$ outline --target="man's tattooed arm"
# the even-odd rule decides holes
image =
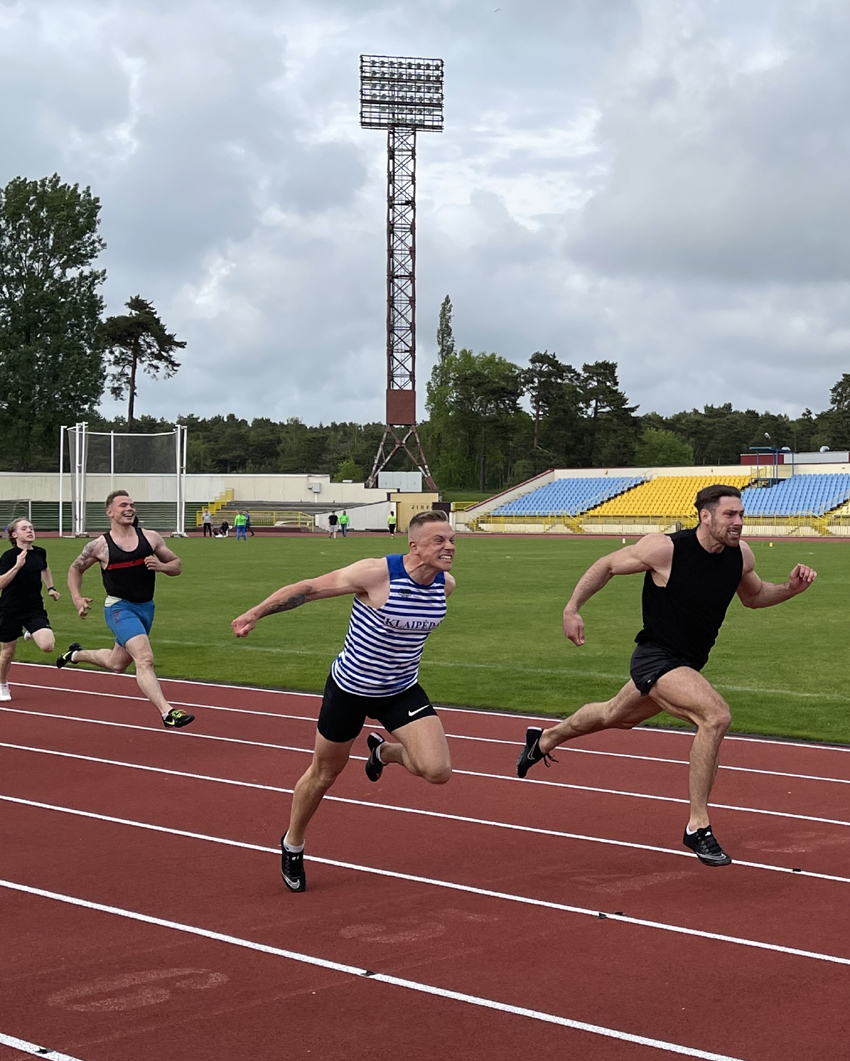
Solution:
[[[265,609],[265,615],[269,615],[290,610],[299,607],[305,603],[308,597],[303,593],[295,593],[285,600],[272,604]]]
[[[94,541],[89,542],[85,545],[81,553],[72,563],[71,567],[77,569],[81,574],[100,559],[96,554],[96,549],[99,538]]]

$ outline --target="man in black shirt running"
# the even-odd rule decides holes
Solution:
[[[717,866],[731,863],[711,831],[707,804],[718,767],[720,745],[731,723],[730,707],[701,674],[735,592],[746,608],[763,608],[781,603],[807,590],[817,573],[799,563],[782,586],[762,581],[756,573],[752,550],[741,538],[744,510],[739,489],[717,483],[700,491],[695,500],[699,521],[697,528],[669,534],[649,534],[635,544],[600,559],[581,577],[564,611],[563,628],[566,637],[579,647],[586,642],[580,608],[614,576],[645,572],[642,604],[644,621],[631,662],[631,680],[608,702],[586,704],[568,719],[550,728],[529,727],[517,764],[517,775],[525,777],[529,768],[542,759],[548,765],[553,748],[579,736],[609,728],[630,729],[663,710],[696,726],[690,757],[689,785],[690,817],[682,842],[706,865]]]
[[[111,524],[110,531],[87,544],[68,570],[68,583],[72,599],[80,618],[85,619],[93,600],[82,596],[82,575],[88,568],[99,562],[106,594],[104,614],[107,625],[116,639],[112,649],[84,650],[75,641],[56,661],[57,667],[87,663],[115,673],[123,673],[135,662],[137,685],[158,710],[166,728],[179,728],[192,723],[194,716],[172,707],[164,697],[153,667],[154,659],[149,637],[154,617],[154,589],[156,572],[177,577],[181,572],[181,560],[167,547],[159,532],[138,528],[134,504],[125,490],[115,490],[106,499],[106,512]]]

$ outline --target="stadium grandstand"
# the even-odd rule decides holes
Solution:
[[[845,504],[850,498],[850,473],[802,474],[791,477],[769,487],[754,487],[744,491],[742,497],[747,515],[751,517],[766,516],[772,517],[821,516]]]
[[[493,513],[497,516],[524,516],[577,515],[625,492],[645,481],[645,476],[628,477],[559,478],[499,507]]]
[[[657,517],[665,521],[696,521],[694,499],[700,490],[719,481],[742,490],[752,481],[751,473],[734,476],[724,476],[722,480],[715,476],[699,475],[659,476],[634,488],[627,493],[603,502],[588,512],[588,516],[603,518],[614,517],[640,518]]]

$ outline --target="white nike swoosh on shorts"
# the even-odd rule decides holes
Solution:
[[[429,705],[424,705],[418,709],[408,712],[409,717],[413,717],[423,711],[426,710]]]

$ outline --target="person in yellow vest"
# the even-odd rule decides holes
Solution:
[[[347,536],[350,521],[350,517],[344,509],[338,518],[340,527],[343,537]]]
[[[391,537],[395,535],[397,523],[397,519],[395,510],[393,506],[391,506],[387,519],[388,531]]]

